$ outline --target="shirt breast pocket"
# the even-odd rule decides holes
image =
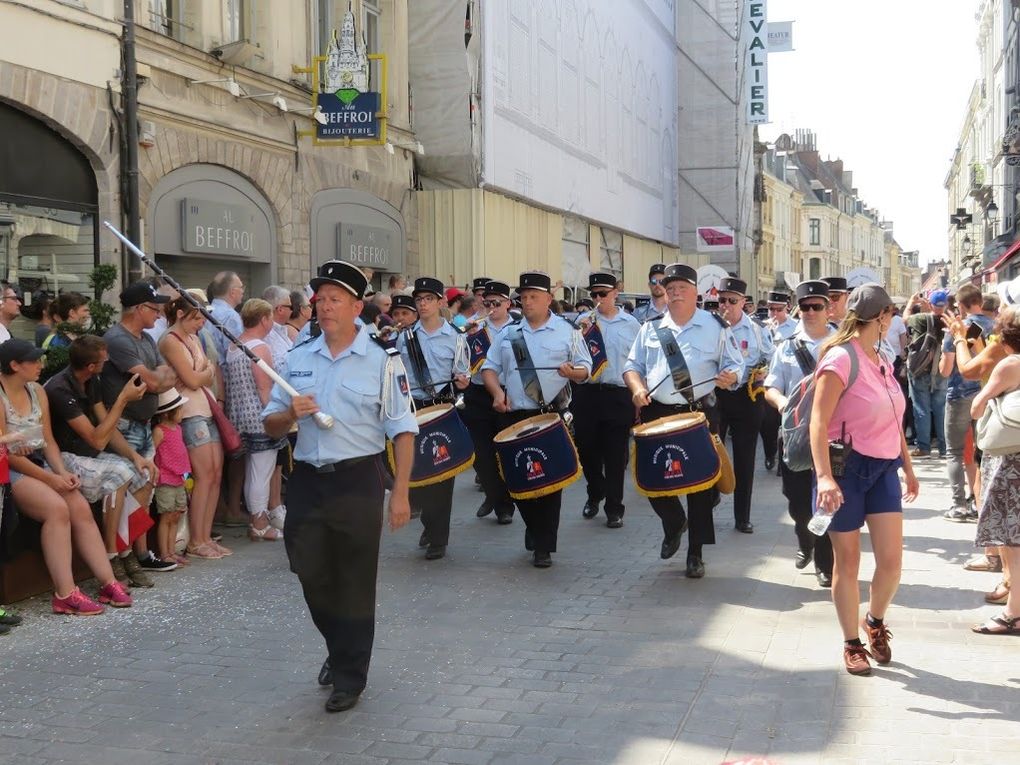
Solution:
[[[292,372],[289,377],[289,382],[298,393],[300,395],[313,395],[316,391],[316,377],[314,373],[303,374],[300,372]]]
[[[535,359],[535,366],[558,366],[568,361],[570,350],[568,343],[561,341],[559,342],[547,341],[542,343],[540,347],[542,356],[542,360]]]
[[[333,395],[336,399],[333,413],[339,414],[343,421],[352,422],[367,422],[378,421],[378,413],[380,406],[380,392],[377,380],[373,377],[349,376],[342,378]]]

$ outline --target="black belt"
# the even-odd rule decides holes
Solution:
[[[617,391],[626,389],[626,385],[620,385],[608,383],[591,382],[583,384],[585,387]]]
[[[323,474],[332,473],[352,467],[364,462],[374,460],[379,457],[379,454],[373,454],[325,464],[320,466],[316,466],[309,463],[299,461],[295,463],[295,466],[303,466],[319,474]]]
[[[653,400],[653,402],[659,406],[668,408],[680,413],[684,413],[699,412],[715,408],[717,401],[713,392],[693,402],[681,404],[664,404]]]

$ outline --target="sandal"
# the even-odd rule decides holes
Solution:
[[[171,559],[182,566],[186,566],[190,565],[190,561],[188,559],[185,555],[175,554]]]
[[[218,551],[223,557],[229,556],[233,554],[232,550],[222,545],[218,541],[214,540],[211,543],[212,547]]]
[[[971,626],[972,631],[979,634],[1006,635],[1020,635],[1020,617],[1009,617],[1004,610],[999,615],[991,617],[988,621],[983,624]]]
[[[992,592],[986,593],[984,597],[985,602],[995,605],[1005,605],[1010,591],[1010,587],[1009,583],[1005,581],[1001,581]]]
[[[253,526],[249,526],[249,536],[252,541],[275,541],[283,538],[283,533],[271,525],[267,525],[264,529],[258,529]]]
[[[219,559],[223,557],[221,553],[210,542],[201,544],[196,547],[188,546],[187,553],[194,557],[204,559]]]

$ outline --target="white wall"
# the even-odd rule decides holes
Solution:
[[[491,0],[483,6],[483,183],[529,200],[647,237],[673,244],[678,243],[678,219],[676,195],[677,61],[672,0]]]

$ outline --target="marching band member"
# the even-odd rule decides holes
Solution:
[[[766,325],[772,335],[773,345],[778,348],[779,344],[793,335],[798,330],[798,322],[789,316],[789,294],[779,291],[771,291],[768,297],[768,308],[770,317]],[[766,407],[764,412],[761,433],[765,459],[765,467],[767,471],[775,470],[778,448],[778,435],[780,424],[780,416],[778,411],[771,407]]]
[[[743,364],[738,377],[738,387],[732,390],[723,389],[717,393],[723,429],[731,432],[733,458],[736,487],[734,494],[734,512],[735,528],[742,533],[753,533],[750,514],[758,436],[764,413],[764,400],[752,398],[749,388],[760,384],[775,348],[769,332],[753,321],[744,312],[746,284],[738,278],[726,277],[721,280],[719,294],[722,317],[728,322],[732,336],[742,356]]]
[[[485,318],[488,312],[484,306],[485,288],[491,279],[488,277],[477,277],[472,280],[472,293],[476,301],[476,312],[470,317],[469,322],[477,322]]]
[[[502,423],[505,427],[542,412],[564,412],[569,405],[570,393],[569,382],[579,383],[587,380],[591,372],[591,357],[579,333],[568,321],[553,315],[550,309],[553,298],[550,276],[540,272],[525,272],[520,275],[519,290],[523,316],[520,321],[505,328],[489,351],[482,369],[482,376],[496,412],[503,414]],[[562,490],[542,497],[515,501],[526,524],[525,547],[534,552],[533,565],[540,568],[552,566],[551,553],[556,552]],[[505,392],[500,384],[501,377],[506,387]]]
[[[797,286],[796,295],[801,317],[801,328],[791,337],[778,346],[765,381],[767,402],[774,407],[778,417],[785,407],[789,396],[796,390],[801,379],[814,372],[820,346],[835,331],[826,323],[829,304],[828,285],[822,281],[804,281]],[[783,495],[787,498],[789,515],[794,522],[798,546],[795,564],[797,569],[803,569],[814,559],[815,571],[819,586],[831,587],[833,560],[832,546],[828,535],[816,536],[807,529],[813,513],[811,470],[792,471],[784,464],[780,464]]]
[[[642,324],[662,317],[667,309],[667,297],[662,281],[666,268],[665,264],[657,263],[650,267],[648,278],[650,298],[649,302],[635,309],[632,315]]]
[[[619,291],[617,277],[608,273],[592,273],[589,278],[588,290],[597,305],[593,318],[594,326],[585,329],[585,337],[593,362],[592,379],[573,387],[572,409],[579,457],[587,485],[587,499],[582,512],[583,518],[592,519],[598,514],[600,504],[604,499],[608,528],[620,528],[623,524],[623,495],[630,431],[634,418],[634,411],[627,388],[623,381],[623,367],[641,325],[634,317],[615,305]],[[603,362],[602,369],[598,369],[599,356]]]
[[[276,439],[286,436],[296,422],[298,428],[294,469],[288,487],[289,510],[285,522],[285,544],[291,568],[298,576],[313,621],[325,640],[328,655],[319,675],[319,684],[334,686],[325,707],[329,713],[353,708],[365,686],[374,642],[377,569],[384,500],[382,455],[387,437],[393,440],[396,468],[390,503],[390,525],[394,530],[409,522],[408,487],[413,458],[413,441],[418,429],[406,390],[402,389],[388,352],[373,341],[368,327],[356,325],[368,280],[358,268],[335,260],[322,264],[311,284],[316,293],[317,314],[322,333],[290,350],[284,375],[300,395],[291,397],[276,384],[262,415],[267,434]],[[321,430],[310,417],[321,409],[334,417],[336,426]]]
[[[497,344],[503,329],[513,322],[509,314],[511,290],[509,284],[487,279],[483,292],[483,306],[488,313],[482,325],[466,337],[473,371],[471,383],[465,392],[465,407],[462,413],[465,424],[472,437],[475,453],[475,468],[486,496],[475,514],[479,519],[495,512],[498,524],[513,523],[514,504],[498,471],[493,439],[499,430],[499,415],[494,411],[492,397],[485,387],[481,367],[489,348]]]
[[[847,312],[847,300],[849,292],[847,281],[844,277],[826,277],[822,279],[828,286],[829,308],[829,321],[835,329],[841,323]]]
[[[704,412],[712,432],[717,432],[718,416],[714,391],[716,385],[723,389],[735,387],[743,368],[743,361],[729,329],[719,317],[696,308],[697,290],[697,272],[686,264],[673,264],[665,269],[662,285],[666,292],[668,312],[661,320],[645,323],[634,342],[625,365],[623,377],[632,395],[632,402],[640,409],[642,423],[675,414],[696,411]],[[705,572],[701,546],[715,543],[712,509],[718,494],[714,488],[687,495],[690,529],[686,574],[690,578],[702,578]],[[660,551],[661,559],[671,558],[678,550],[688,521],[679,497],[649,498],[650,504],[663,523],[664,538]]]
[[[394,322],[402,328],[408,328],[414,325],[418,318],[418,309],[413,297],[399,293],[392,296],[392,301],[390,311],[390,315]]]
[[[466,348],[462,333],[440,314],[440,306],[444,300],[444,285],[440,280],[430,277],[420,277],[414,281],[412,295],[417,311],[418,321],[397,337],[397,347],[403,359],[410,383],[410,391],[417,409],[454,401],[457,390],[464,390],[469,384]],[[412,507],[420,508],[424,529],[418,546],[426,546],[425,560],[444,558],[448,543],[452,508],[454,477],[443,481],[409,490]]]

